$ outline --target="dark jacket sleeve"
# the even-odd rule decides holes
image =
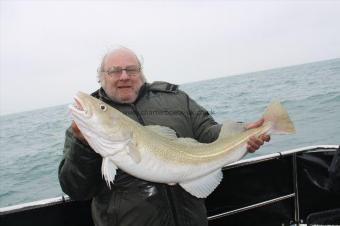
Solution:
[[[218,137],[221,130],[222,124],[218,124],[209,113],[208,111],[198,104],[195,101],[188,97],[188,104],[191,118],[193,125],[193,130],[195,138],[200,142],[205,143],[209,143],[215,141]],[[244,131],[244,123],[241,123],[229,121],[223,125],[227,127],[228,133],[225,133],[226,136],[231,135],[236,132],[240,132]]]
[[[192,127],[194,135],[194,138],[200,142],[204,143],[208,143],[212,142],[217,139],[219,133],[221,128],[221,125],[217,124],[208,111],[198,104],[193,100],[189,97],[187,95],[187,100],[189,112],[192,123]]]
[[[98,192],[100,185],[103,181],[101,178],[100,171],[102,159],[100,155],[94,152],[89,146],[84,144],[74,137],[72,134],[71,127],[66,132],[65,138],[64,151],[64,155],[59,167],[58,175],[60,184],[63,191],[67,194],[73,199],[79,200],[90,199]]]

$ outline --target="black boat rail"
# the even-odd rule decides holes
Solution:
[[[298,162],[301,162],[301,159],[297,160],[298,156],[309,154],[314,154],[328,152],[335,152],[339,147],[339,145],[319,145],[317,146],[311,146],[279,152],[252,158],[241,160],[234,163],[230,164],[223,168],[224,174],[224,180],[226,177],[226,173],[232,170],[237,170],[237,168],[247,167],[251,165],[260,164],[269,161],[288,159],[291,163],[291,175],[292,191],[270,198],[251,203],[252,204],[245,205],[215,214],[208,215],[209,225],[247,225],[242,223],[237,223],[241,220],[237,217],[228,219],[228,216],[239,214],[242,215],[243,212],[277,204],[284,201],[289,201],[291,204],[292,218],[285,222],[281,222],[277,225],[304,225],[307,220],[307,214],[304,210],[301,218],[301,209],[300,197],[299,193],[303,192],[302,185],[299,185],[299,173],[301,177],[301,167],[298,166]],[[340,203],[339,197],[336,197],[333,204],[329,208],[337,207],[336,202]],[[213,199],[219,199],[222,197],[218,195],[215,197],[209,197]],[[257,221],[260,218],[266,216],[262,215],[258,217],[254,217]],[[273,222],[267,222],[267,225],[275,225]],[[266,225],[266,223],[259,223],[258,225]],[[259,214],[255,210],[254,215]],[[218,220],[216,224],[213,221]],[[226,199],[230,199],[229,195]],[[252,225],[256,225],[253,221]],[[212,196],[217,195],[213,193]],[[340,208],[339,204],[337,208]],[[207,206],[214,206],[210,205]]]

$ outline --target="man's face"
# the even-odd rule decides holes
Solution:
[[[138,70],[140,66],[136,57],[134,53],[128,50],[124,49],[119,49],[115,51],[110,53],[105,57],[104,62],[104,72],[101,83],[103,88],[106,93],[112,100],[123,103],[133,103],[136,99],[138,95],[140,89],[144,82],[140,70]],[[120,70],[122,69],[128,69],[126,70]]]

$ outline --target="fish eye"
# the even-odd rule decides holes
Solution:
[[[103,104],[101,104],[100,107],[101,110],[106,111],[107,110],[107,106]]]

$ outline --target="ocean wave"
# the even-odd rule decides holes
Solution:
[[[324,104],[332,103],[340,105],[340,94],[336,95],[332,97],[330,97],[323,101],[323,105]]]
[[[1,200],[1,199],[12,195],[15,194],[15,191],[10,190],[6,191],[0,192],[0,202]]]

